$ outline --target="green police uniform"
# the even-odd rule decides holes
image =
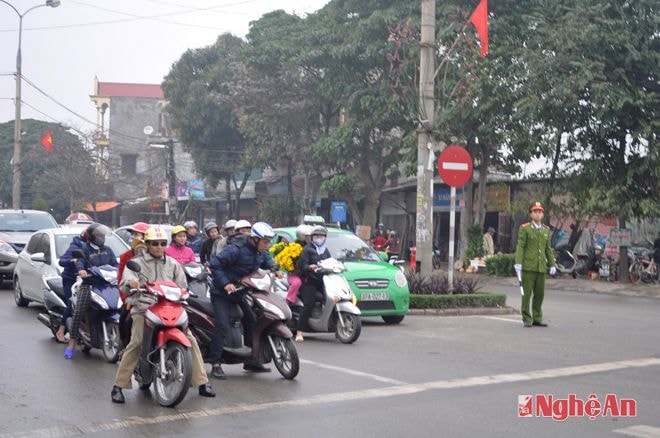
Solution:
[[[523,322],[541,322],[543,318],[542,307],[546,274],[548,267],[556,265],[551,246],[551,237],[550,228],[544,224],[538,227],[532,222],[521,225],[519,230],[517,246],[514,263],[522,265],[522,282],[524,293],[522,300],[521,310]],[[532,300],[532,314],[529,309],[530,299]]]

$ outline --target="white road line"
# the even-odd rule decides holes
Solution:
[[[355,376],[364,377],[375,380],[380,382],[393,384],[396,385],[404,385],[408,383],[401,381],[385,377],[350,369],[325,364],[303,359],[299,361],[304,364],[308,364],[313,365],[317,367],[331,370],[336,371]]]
[[[485,319],[489,319],[501,321],[504,321],[518,324],[522,324],[522,321],[519,316],[516,316],[514,320],[514,318],[509,318],[493,316],[478,315],[474,317]]]
[[[660,366],[660,358],[644,358],[638,359],[524,372],[436,381],[338,393],[321,394],[303,399],[299,399],[251,404],[240,404],[223,407],[147,417],[129,417],[119,420],[84,424],[65,427],[55,427],[15,433],[0,434],[0,438],[19,437],[47,437],[52,438],[85,435],[103,431],[131,429],[140,426],[152,424],[161,424],[178,421],[188,421],[195,418],[205,418],[238,413],[297,407],[304,407],[346,401],[354,401],[406,395],[432,390],[470,387],[580,375],[633,368]]]
[[[660,428],[643,425],[637,425],[629,427],[618,429],[613,430],[613,432],[629,436],[640,438],[660,438]]]

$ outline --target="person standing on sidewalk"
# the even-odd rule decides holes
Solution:
[[[519,230],[514,266],[516,273],[521,275],[524,294],[522,298],[521,311],[524,327],[539,326],[544,327],[548,325],[543,321],[542,302],[543,304],[546,273],[550,266],[550,275],[556,275],[555,261],[550,243],[551,235],[549,227],[543,224],[544,208],[541,202],[535,201],[529,208],[532,221],[522,225]],[[530,299],[532,306],[532,311],[530,314]]]

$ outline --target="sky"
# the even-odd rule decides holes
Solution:
[[[186,50],[212,45],[219,35],[228,32],[243,38],[248,31],[250,22],[258,19],[265,13],[279,9],[300,15],[314,12],[327,4],[328,0],[62,0],[57,8],[40,7],[29,12],[23,17],[22,46],[22,69],[24,80],[22,84],[22,119],[32,118],[52,122],[58,122],[88,133],[95,127],[96,110],[89,97],[93,92],[94,77],[103,82],[152,83],[160,84],[172,66]],[[0,123],[14,120],[16,86],[14,77],[18,44],[19,17],[9,6],[0,1]],[[4,0],[12,5],[22,14],[31,7],[45,3],[45,0]],[[26,81],[35,85],[41,93]]]

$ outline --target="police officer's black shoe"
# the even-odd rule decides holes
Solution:
[[[111,396],[112,402],[117,403],[125,403],[125,399],[121,388],[117,386],[113,386],[111,393]]]
[[[218,378],[216,379],[226,380],[226,376],[223,370],[222,369],[220,364],[214,364],[212,367],[212,371],[211,373],[213,377]]]
[[[257,373],[262,373],[271,372],[270,368],[266,367],[259,363],[253,360],[249,360],[244,363],[243,368],[244,370]]]
[[[548,325],[548,324],[542,321],[535,321],[532,323],[534,326],[547,327]]]
[[[528,321],[524,321],[523,323],[524,327],[532,327],[532,322]]]
[[[207,383],[199,386],[199,394],[200,396],[209,397],[214,397],[217,395],[211,385]]]

